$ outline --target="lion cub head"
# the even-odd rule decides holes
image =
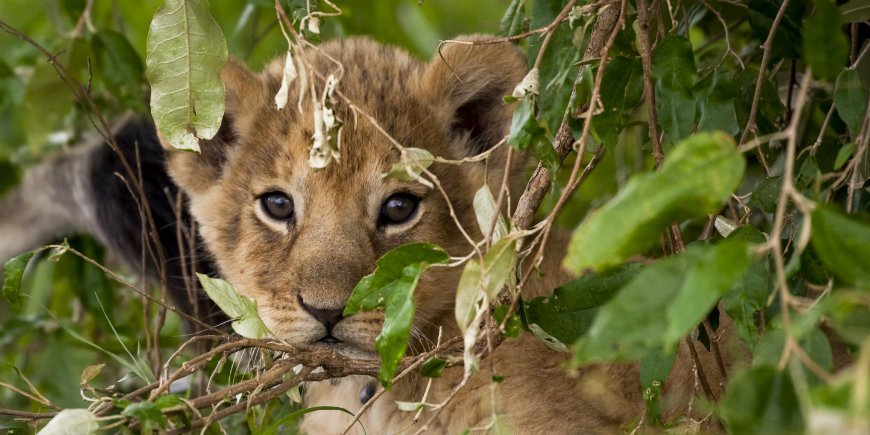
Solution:
[[[384,131],[404,146],[422,148],[447,159],[459,159],[481,153],[505,136],[512,110],[501,101],[523,77],[526,67],[523,55],[511,44],[447,45],[426,65],[403,51],[364,39],[348,39],[325,44],[308,54],[315,67],[315,88],[320,92],[329,73],[339,74],[336,59],[345,69],[336,90],[342,95],[335,112],[344,122],[340,159],[319,170],[308,165],[314,126],[310,97],[305,99],[300,114],[292,90],[287,108],[278,111],[273,101],[281,83],[283,59],[278,59],[258,75],[231,60],[221,72],[226,91],[226,113],[219,134],[201,146],[202,154],[170,151],[169,172],[190,198],[190,210],[223,277],[257,302],[262,319],[276,336],[291,343],[343,343],[370,351],[381,326],[381,313],[365,313],[345,318],[340,315],[355,284],[374,269],[375,260],[392,248],[414,241],[434,242],[453,255],[466,255],[473,249],[457,227],[442,194],[419,183],[382,176],[399,160],[399,151],[371,121],[352,112],[347,100],[375,119]],[[466,231],[480,239],[472,208],[473,193],[488,181],[502,180],[503,153],[495,153],[488,166],[480,162],[461,165],[433,164],[429,169],[438,177]],[[419,340],[437,324],[450,328],[454,292],[460,271],[445,268],[425,274],[417,290],[415,329]]]

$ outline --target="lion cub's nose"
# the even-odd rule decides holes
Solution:
[[[334,309],[322,309],[309,305],[302,299],[301,295],[299,295],[298,300],[302,308],[325,326],[328,334],[331,334],[332,329],[343,317],[344,308]]]

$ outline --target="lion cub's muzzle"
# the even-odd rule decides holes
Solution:
[[[309,314],[322,324],[325,328],[326,333],[324,337],[323,337],[316,341],[327,343],[337,343],[342,341],[333,336],[333,329],[343,318],[344,307],[337,309],[323,309],[307,304],[303,299],[301,295],[297,295],[298,302],[305,312]]]

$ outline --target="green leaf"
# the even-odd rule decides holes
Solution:
[[[114,96],[122,101],[127,107],[136,108],[144,108],[144,95],[143,91],[144,77],[144,67],[140,57],[124,35],[111,30],[101,30],[92,36],[91,43],[100,76]]]
[[[588,331],[573,347],[574,358],[572,363],[576,365],[600,361],[629,361],[646,355],[651,351],[663,348],[669,351],[715,306],[716,302],[743,274],[749,262],[750,252],[746,241],[738,239],[728,239],[715,246],[691,245],[684,253],[660,260],[644,269],[632,280],[609,302],[601,308]]]
[[[427,150],[419,148],[405,148],[405,154],[402,155],[400,162],[393,164],[389,172],[384,175],[406,181],[415,181],[420,180],[422,171],[429,167],[435,160],[434,156]]]
[[[671,351],[667,352],[660,350],[652,352],[641,360],[639,372],[640,382],[641,388],[645,390],[657,388],[662,388],[668,379],[671,369],[676,358],[676,348]]]
[[[519,149],[525,149],[535,145],[535,142],[545,140],[545,130],[540,124],[535,116],[534,103],[527,98],[519,101],[514,111],[508,139],[508,143]]]
[[[722,133],[702,133],[693,136],[676,145],[666,157],[660,170],[637,175],[630,179],[624,188],[605,206],[591,213],[587,220],[574,232],[563,265],[577,274],[587,269],[600,270],[622,263],[628,258],[644,250],[657,241],[662,231],[672,222],[703,216],[717,211],[728,199],[742,178],[745,164],[743,157],[737,152],[732,137]]]
[[[781,372],[768,365],[754,367],[734,377],[729,383],[721,405],[724,421],[729,433],[752,434],[772,434],[803,433],[804,423],[801,413],[801,407],[791,378],[787,372]]]
[[[218,305],[225,314],[234,319],[231,325],[234,331],[244,337],[256,339],[265,338],[269,333],[268,329],[259,317],[255,300],[240,293],[228,282],[221,279],[209,277],[200,273],[196,273],[199,280],[210,299]]]
[[[148,401],[143,401],[139,402],[133,403],[122,410],[122,415],[138,419],[140,424],[143,428],[143,432],[148,433],[151,431],[146,428],[154,428],[155,425],[161,428],[165,428],[168,422],[166,418],[162,413],[155,403]]]
[[[846,284],[865,289],[870,289],[870,234],[870,223],[856,219],[852,216],[845,215],[830,206],[820,205],[812,212],[812,230],[811,243],[822,263],[838,278]]]
[[[642,68],[640,60],[636,58],[629,58],[620,56],[609,60],[600,88],[600,96],[603,107],[602,111],[593,117],[593,127],[598,137],[599,141],[612,150],[616,146],[619,134],[628,122],[634,107],[638,104],[643,93]]]
[[[224,94],[220,71],[227,59],[227,45],[220,28],[210,14],[208,0],[166,0],[152,19],[147,40],[146,71],[151,87],[151,112],[161,136],[174,147],[182,150],[199,151],[198,139],[211,139],[219,129],[224,111]]]
[[[813,74],[821,80],[832,80],[847,63],[849,56],[849,44],[843,32],[837,30],[842,27],[842,19],[840,11],[830,0],[813,0],[815,11],[811,16],[804,20],[803,27],[803,45],[804,59],[812,69]]]
[[[734,323],[735,330],[740,338],[746,343],[750,350],[754,350],[756,344],[759,338],[759,331],[756,322],[756,314],[765,308],[770,289],[769,284],[769,278],[770,274],[767,267],[767,257],[759,259],[753,259],[747,268],[742,278],[722,298],[723,307]],[[743,226],[736,229],[728,238],[740,238],[754,244],[764,243],[766,237],[757,229],[750,226]]]
[[[734,104],[734,100],[737,96],[735,83],[732,74],[727,70],[719,68],[699,81],[695,86],[693,93],[695,97],[695,101],[699,116],[698,125],[698,131],[711,130],[721,130],[733,135],[737,134],[739,130]]]
[[[601,273],[591,273],[557,288],[551,296],[535,298],[522,304],[522,315],[525,326],[536,325],[550,336],[564,343],[573,343],[587,331],[598,311],[621,288],[639,273],[642,268],[640,264],[625,264],[613,270]]]
[[[420,276],[430,265],[446,263],[449,259],[448,253],[436,246],[426,243],[413,243],[400,246],[389,251],[377,260],[375,271],[361,280],[353,290],[343,314],[349,316],[358,312],[379,309],[385,309],[385,318],[382,330],[376,339],[375,345],[382,361],[379,378],[383,387],[388,388],[401,360],[406,353],[414,313],[413,294]]]
[[[762,180],[755,188],[750,199],[749,204],[758,207],[768,213],[772,213],[775,211],[782,181],[782,176],[776,176],[774,177],[768,177]]]
[[[804,12],[806,8],[804,0],[790,0],[773,40],[769,66],[774,64],[782,58],[796,59],[800,57],[799,49],[802,45],[801,25]],[[783,0],[750,0],[747,6],[748,19],[752,31],[755,38],[762,42],[766,40]]]
[[[768,75],[762,83],[762,88],[755,122],[759,135],[768,134],[778,130],[780,118],[785,113],[786,109],[780,97],[776,85]],[[759,72],[757,65],[748,63],[746,69],[737,74],[736,79],[738,90],[738,96],[735,108],[740,125],[745,126],[748,120],[750,110],[754,96],[756,84]]]
[[[862,83],[859,71],[852,69],[845,69],[837,76],[834,91],[834,104],[841,119],[846,123],[851,133],[853,138],[857,136],[860,130],[867,107],[868,95],[868,90]]]
[[[658,114],[658,120],[666,137],[668,142],[675,143],[690,135],[694,127],[695,117],[695,103],[692,91],[697,76],[691,44],[687,38],[675,34],[667,37],[657,44],[652,59],[652,74],[655,84],[656,109]]]
[[[833,168],[835,171],[838,170],[847,162],[854,152],[856,148],[856,144],[853,142],[849,142],[841,147],[837,154],[835,162]]]
[[[441,374],[447,363],[446,359],[435,357],[431,357],[422,364],[420,368],[420,374],[425,377],[432,378],[439,378]]]
[[[504,218],[500,212],[496,209],[496,201],[492,194],[488,184],[484,184],[475,194],[473,200],[473,206],[478,226],[482,234],[486,235],[491,233],[493,242],[497,242],[508,234],[508,228]],[[494,223],[495,228],[491,228]]]
[[[870,0],[853,0],[841,5],[839,7],[843,20],[847,23],[860,23],[870,19]]]
[[[511,36],[519,33],[520,27],[524,18],[523,7],[525,0],[512,0],[508,6],[500,22],[498,34],[502,36]]]
[[[28,252],[21,254],[6,261],[4,265],[2,289],[2,293],[15,311],[21,309],[21,283],[26,266],[35,253]]]

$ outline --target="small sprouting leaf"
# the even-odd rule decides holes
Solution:
[[[699,117],[698,124],[698,131],[722,130],[734,136],[739,129],[734,103],[736,95],[736,86],[732,75],[728,70],[720,68],[707,75],[696,84],[694,90]]]
[[[768,365],[759,365],[735,376],[728,384],[725,396],[722,401],[723,418],[729,433],[754,434],[783,433],[803,433],[804,423],[801,413],[801,406],[796,393],[795,388],[788,371],[779,371]]]
[[[564,343],[573,343],[587,331],[599,309],[620,289],[640,272],[642,266],[638,264],[628,264],[603,273],[591,273],[557,288],[551,296],[537,297],[522,304],[522,314],[525,325],[537,325],[542,331]]]
[[[105,366],[105,364],[98,364],[85,367],[80,377],[80,385],[86,385],[100,374],[102,370]]]
[[[21,306],[21,283],[26,266],[35,253],[28,252],[12,258],[6,261],[4,266],[3,277],[2,294],[9,302],[13,309],[18,310]]]
[[[99,429],[99,420],[92,412],[86,409],[66,409],[61,411],[50,420],[47,425],[40,430],[36,435],[55,435],[78,434],[84,435],[96,433]]]
[[[663,131],[669,142],[677,142],[690,135],[694,127],[695,117],[695,102],[692,90],[697,77],[691,44],[687,38],[674,34],[659,42],[653,54],[652,63],[652,73],[655,83],[655,89],[656,109],[658,113],[658,119]]]
[[[386,388],[391,387],[390,383],[407,349],[411,325],[414,314],[413,294],[421,275],[430,265],[446,263],[449,259],[448,253],[436,246],[426,243],[413,243],[400,246],[389,251],[376,261],[376,270],[362,279],[353,290],[343,314],[348,316],[364,310],[385,309],[385,317],[382,330],[376,339],[375,345],[382,361],[379,377],[381,384]]]
[[[853,285],[860,288],[870,288],[870,235],[870,223],[858,220],[853,216],[847,216],[829,206],[820,205],[812,212],[812,230],[811,243],[822,263],[841,280],[848,285]]]
[[[856,148],[856,144],[853,142],[849,142],[841,147],[837,154],[833,168],[834,170],[838,170],[847,162],[854,152]]]
[[[867,109],[868,91],[867,87],[862,84],[859,71],[854,69],[845,69],[838,75],[836,79],[833,97],[835,106],[840,117],[846,124],[852,134],[853,139],[858,135]]]
[[[259,339],[265,338],[269,333],[268,329],[259,317],[256,301],[240,293],[229,283],[221,279],[209,277],[203,274],[197,273],[199,280],[210,299],[214,302],[230,317],[234,319],[231,326],[235,332],[246,338]]]
[[[815,12],[803,21],[803,49],[804,59],[812,69],[813,75],[823,80],[832,80],[845,65],[849,57],[849,44],[843,32],[831,31],[842,27],[842,16],[836,5],[829,0],[813,0]]]
[[[648,248],[671,222],[702,216],[716,212],[728,199],[742,178],[745,164],[744,158],[737,152],[732,137],[722,133],[699,133],[679,143],[667,156],[659,171],[637,175],[630,180],[618,195],[603,207],[593,212],[573,234],[564,263],[565,268],[578,273],[588,269],[600,270],[620,264],[630,257]]]
[[[707,314],[717,301],[743,274],[749,262],[750,251],[746,242],[741,239],[728,239],[716,245],[710,246],[691,245],[684,253],[663,259],[645,268],[633,279],[610,301],[600,309],[588,331],[573,347],[574,358],[572,363],[583,364],[599,361],[628,361],[645,355],[649,352],[662,348],[669,350]]]
[[[420,374],[425,377],[433,378],[437,378],[441,376],[441,374],[447,363],[446,359],[435,357],[431,357],[421,365],[420,370]]]
[[[424,403],[420,402],[395,401],[396,404],[399,411],[408,412],[414,412],[419,410],[424,407]]]
[[[153,17],[148,34],[146,60],[146,73],[151,85],[151,112],[161,136],[174,147],[182,150],[199,151],[199,139],[210,139],[218,132],[224,112],[224,89],[220,77],[220,72],[227,58],[227,45],[220,28],[209,12],[208,0],[166,0]]]

